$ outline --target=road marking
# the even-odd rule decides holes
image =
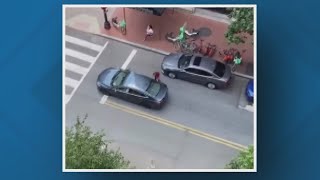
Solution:
[[[66,55],[71,56],[76,58],[87,62],[92,63],[96,60],[95,59],[94,57],[80,52],[70,49],[66,49],[65,51]]]
[[[69,101],[71,97],[70,94],[65,94],[65,98],[64,96],[65,99],[64,99],[67,103]]]
[[[86,76],[87,74],[91,69],[104,50],[107,46],[108,44],[108,40],[104,45],[100,52],[99,53],[94,60],[87,69],[85,69],[80,66],[72,64],[68,62],[65,62],[65,68],[71,71],[79,73],[80,71],[82,75],[82,76],[80,80],[79,81],[79,82],[70,95],[70,97],[66,100],[65,104],[67,104],[74,94]]]
[[[98,52],[102,50],[103,46],[98,45],[85,40],[79,39],[71,36],[65,35],[65,40],[74,44],[76,44],[90,49],[94,50]]]
[[[100,101],[99,103],[101,104],[105,104],[107,100],[108,96],[104,95],[103,96]]]
[[[254,110],[253,105],[246,105],[245,107],[245,111],[246,110],[250,112],[254,112]]]
[[[78,82],[77,80],[72,79],[68,77],[65,77],[65,85],[67,85],[74,88],[75,87],[77,86]]]
[[[136,49],[133,49],[128,57],[122,66],[121,69],[124,69],[122,70],[126,69],[130,62],[131,62],[137,51]]]
[[[199,137],[201,137],[214,142],[219,143],[234,149],[241,151],[243,151],[247,149],[247,147],[243,145],[215,136],[198,130],[192,128],[187,126],[170,121],[153,115],[148,114],[144,112],[125,106],[119,104],[114,102],[109,101],[105,103],[105,104],[116,109],[127,112],[128,113],[133,114],[137,116],[143,117],[147,119],[179,130],[188,132]]]
[[[75,72],[82,75],[86,74],[88,70],[87,69],[83,67],[72,63],[66,62],[65,63],[65,67],[67,70]]]

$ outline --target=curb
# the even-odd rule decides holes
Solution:
[[[244,74],[236,72],[231,73],[236,76],[242,77],[248,79],[254,79],[253,76],[251,76]]]
[[[87,32],[88,33],[102,37],[108,38],[119,42],[125,43],[130,45],[135,46],[139,48],[154,52],[159,53],[157,54],[168,55],[170,54],[170,52],[164,51],[158,49],[147,47],[149,46],[142,45],[138,43],[131,42],[123,39],[100,33]],[[251,76],[244,74],[236,72],[231,73],[236,76],[242,77],[248,79],[253,79],[253,76]],[[87,31],[83,31],[85,32]]]

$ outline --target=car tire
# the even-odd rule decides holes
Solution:
[[[169,72],[168,75],[168,77],[172,78],[170,79],[175,79],[176,78],[176,74],[175,74],[171,72]]]
[[[209,89],[216,89],[218,87],[213,83],[208,83],[207,86]]]
[[[147,107],[145,108],[152,109],[152,105],[151,104],[147,104],[143,106]]]
[[[110,94],[107,90],[103,89],[99,89],[100,94],[108,96],[110,96]]]
[[[102,89],[98,87],[97,86],[97,90],[99,94],[103,95]]]

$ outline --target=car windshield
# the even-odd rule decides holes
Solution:
[[[129,73],[128,71],[121,71],[113,78],[112,85],[113,86],[120,86],[122,84]]]
[[[147,90],[147,93],[152,97],[154,97],[159,93],[160,89],[160,84],[154,81],[151,81],[149,86]]]
[[[190,62],[192,56],[190,56],[182,55],[179,60],[179,64],[178,62],[179,68],[183,68],[188,66],[190,63]]]
[[[225,65],[219,62],[216,62],[216,66],[214,70],[214,72],[217,76],[221,78],[225,73],[225,69],[226,69]]]

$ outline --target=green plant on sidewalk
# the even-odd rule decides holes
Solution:
[[[66,140],[65,138],[66,149],[65,153],[66,169],[116,169],[129,168],[130,162],[124,159],[123,155],[120,153],[119,149],[115,150],[111,150],[109,147],[112,141],[104,140],[106,134],[102,131],[95,133],[93,133],[89,126],[85,125],[85,121],[88,116],[86,115],[81,121],[78,116],[76,123],[70,128],[66,128]]]
[[[254,163],[254,151],[253,146],[249,146],[247,150],[245,151],[239,152],[241,153],[228,164],[226,166],[227,169],[253,169]]]
[[[228,28],[227,33],[226,31],[225,36],[228,41],[228,43],[233,43],[237,44],[244,43],[245,39],[243,35],[246,34],[253,35],[254,31],[254,12],[253,8],[232,8],[232,10],[228,17],[230,17],[232,21]]]

